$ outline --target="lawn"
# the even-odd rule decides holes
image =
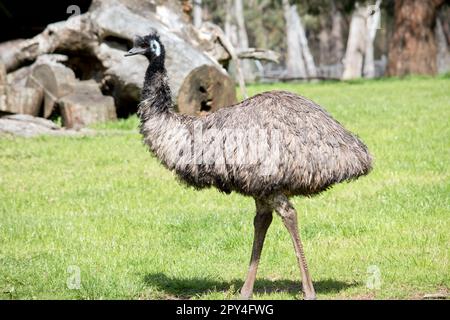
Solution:
[[[148,153],[136,130],[137,121],[135,117],[121,122],[99,126],[97,136],[81,137],[0,138],[0,299],[235,299],[247,272],[253,234],[254,200],[236,194],[224,195],[212,189],[199,192],[183,186]],[[319,299],[410,299],[433,293],[450,293],[449,247],[450,239],[450,77],[435,78],[415,78],[334,83],[257,85],[249,87],[250,95],[270,89],[285,89],[307,96],[322,105],[338,120],[363,139],[376,159],[373,173],[354,182],[341,184],[317,197],[294,199],[310,269]],[[256,284],[255,299],[295,299],[300,297],[300,276],[290,238],[279,218],[275,217],[267,237]]]

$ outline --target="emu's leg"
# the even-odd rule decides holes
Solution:
[[[245,299],[250,299],[252,295],[253,291],[254,284],[256,277],[257,270],[264,241],[267,231],[272,221],[272,212],[273,210],[268,204],[261,200],[255,199],[256,207],[256,215],[254,219],[254,238],[251,259],[247,277],[245,282],[241,291],[241,297]]]
[[[299,234],[298,227],[297,218],[297,214],[294,208],[287,197],[283,195],[281,195],[274,198],[274,208],[276,212],[280,215],[282,219],[284,224],[288,230],[291,236],[294,246],[295,251],[301,274],[302,280],[302,286],[304,294],[305,299],[311,300],[316,298],[315,292],[310,275],[308,269],[307,264]]]

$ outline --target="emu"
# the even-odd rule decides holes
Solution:
[[[143,54],[149,61],[142,92],[142,100],[138,107],[138,113],[143,141],[166,168],[176,173],[182,182],[199,189],[213,186],[225,193],[235,192],[255,198],[256,214],[254,218],[254,238],[248,274],[241,290],[241,297],[247,299],[251,298],[261,253],[266,233],[272,221],[273,210],[280,216],[291,237],[301,275],[304,299],[315,299],[316,295],[309,272],[298,228],[297,213],[289,199],[294,196],[312,196],[324,191],[334,184],[355,179],[368,173],[372,166],[372,158],[363,142],[333,119],[323,108],[307,98],[283,91],[264,92],[235,105],[224,108],[203,117],[197,117],[179,114],[174,111],[165,66],[165,49],[157,32],[153,30],[148,36],[136,37],[133,47],[125,56]]]

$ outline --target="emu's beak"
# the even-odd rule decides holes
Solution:
[[[144,54],[146,50],[147,49],[136,47],[134,48],[133,48],[125,54],[126,57],[135,55],[140,54]]]

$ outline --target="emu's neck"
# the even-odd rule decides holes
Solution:
[[[147,120],[149,116],[155,113],[164,113],[169,111],[172,107],[171,92],[168,84],[167,73],[163,63],[155,63],[148,66],[146,73],[141,98],[142,101],[139,107],[139,115],[142,121]]]
[[[138,113],[140,120],[140,131],[143,136],[145,144],[147,144],[152,152],[170,169],[173,169],[178,160],[171,156],[173,146],[180,142],[178,138],[175,139],[174,144],[167,143],[172,139],[174,139],[174,135],[184,139],[190,139],[191,134],[189,128],[192,124],[192,117],[175,113],[172,109],[172,102],[170,89],[165,68],[157,65],[150,65],[146,73],[144,85],[142,92],[142,100],[139,106]]]

